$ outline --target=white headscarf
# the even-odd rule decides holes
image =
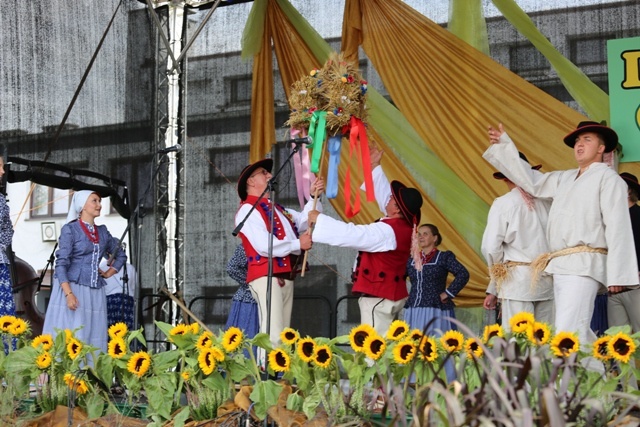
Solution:
[[[80,214],[90,195],[96,192],[89,190],[83,190],[81,191],[76,191],[73,196],[67,217],[66,223],[68,223],[79,218]]]

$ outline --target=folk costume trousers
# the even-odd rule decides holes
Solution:
[[[505,331],[510,331],[510,325],[509,320],[516,314],[523,312],[528,312],[533,314],[537,322],[542,322],[546,323],[550,326],[554,324],[554,307],[555,305],[553,300],[531,301],[525,301],[509,299],[502,299],[502,325]]]
[[[384,337],[393,320],[395,320],[405,304],[407,298],[396,301],[394,301],[378,297],[363,297],[358,299],[362,324],[368,324],[374,327],[377,333]]]
[[[553,274],[553,279],[554,295],[556,306],[556,314],[555,323],[556,333],[563,331],[570,332],[577,332],[581,346],[593,342],[596,338],[595,333],[591,330],[590,323],[593,313],[596,295],[601,285],[598,281],[586,276]]]

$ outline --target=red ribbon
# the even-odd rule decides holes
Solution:
[[[349,133],[349,159],[351,160],[354,150],[357,151],[358,143],[360,146],[360,156],[359,161],[363,175],[367,199],[367,201],[375,201],[375,196],[370,159],[369,144],[365,126],[361,119],[352,116],[349,123],[345,127],[343,134]],[[345,215],[350,218],[356,215],[360,210],[361,204],[359,191],[356,192],[354,205],[351,207],[351,183],[350,162],[348,161],[345,181]]]

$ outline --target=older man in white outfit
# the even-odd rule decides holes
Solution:
[[[611,295],[638,284],[638,271],[627,203],[627,186],[614,170],[602,162],[603,153],[613,151],[618,143],[617,134],[610,128],[594,122],[581,122],[576,129],[564,138],[564,143],[573,149],[578,169],[541,173],[530,168],[529,164],[519,158],[517,149],[500,124],[499,129],[489,128],[490,146],[482,156],[515,183],[533,196],[553,199],[547,226],[547,238],[550,250],[550,260],[543,270],[553,276],[556,311],[555,326],[557,331],[577,331],[581,343],[588,343],[596,337],[589,328],[597,291],[605,285]]]

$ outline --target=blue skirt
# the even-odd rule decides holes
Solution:
[[[450,330],[457,330],[455,324],[444,318],[446,317],[455,318],[455,313],[453,309],[442,310],[434,307],[409,307],[404,309],[404,319],[412,329],[415,328],[422,330],[427,328],[426,335],[432,335],[439,336]]]
[[[259,331],[259,322],[258,305],[255,303],[249,303],[237,301],[232,301],[229,316],[225,328],[227,329],[232,326],[237,327],[242,330],[247,338],[253,338]]]
[[[43,328],[43,334],[50,334],[55,337],[58,331],[62,332],[66,329],[72,330],[82,327],[74,335],[84,343],[96,347],[106,353],[108,335],[106,294],[104,288],[92,288],[71,282],[71,289],[79,301],[79,306],[75,311],[68,308],[64,292],[60,286],[58,280],[54,278],[51,294],[45,317]]]

